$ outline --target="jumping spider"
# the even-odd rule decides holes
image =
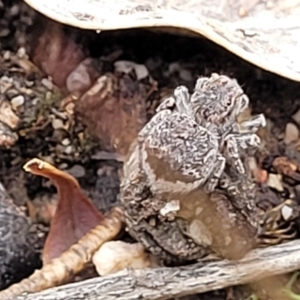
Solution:
[[[188,89],[184,86],[180,86],[175,89],[173,96],[164,100],[157,109],[157,113],[141,131],[138,136],[139,162],[139,168],[146,175],[153,194],[164,193],[187,193],[196,188],[203,187],[205,191],[209,193],[214,191],[224,171],[227,162],[237,174],[245,174],[245,169],[242,158],[258,147],[261,139],[255,134],[260,127],[265,125],[265,117],[261,114],[239,124],[236,117],[248,107],[249,99],[235,80],[223,75],[213,74],[210,78],[198,78],[193,95],[189,94]]]
[[[249,100],[235,80],[214,73],[210,78],[199,78],[194,91],[191,96],[183,85],[175,89],[173,96],[163,101],[157,109],[157,113],[141,131],[136,142],[132,144],[130,155],[124,164],[120,198],[124,207],[127,229],[131,235],[139,241],[151,252],[167,261],[189,261],[203,257],[217,244],[229,248],[234,247],[222,238],[230,236],[233,229],[245,227],[251,234],[258,228],[255,206],[255,195],[252,191],[253,182],[244,166],[243,157],[259,146],[260,140],[255,132],[266,123],[262,114],[240,124],[237,121],[237,115],[247,108]],[[215,227],[210,218],[214,214],[218,224],[223,224],[224,233],[213,237],[209,226]],[[219,182],[225,187],[227,195],[213,193]],[[237,245],[243,246],[246,242],[247,247],[252,243],[243,235]],[[191,224],[197,224],[197,241],[195,241]],[[214,194],[218,194],[217,201],[210,199]],[[190,203],[193,211],[189,211]]]

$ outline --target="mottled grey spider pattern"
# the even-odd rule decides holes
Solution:
[[[230,164],[238,174],[244,174],[245,170],[242,157],[259,147],[260,140],[256,133],[259,128],[265,125],[265,117],[261,114],[239,124],[236,117],[248,107],[249,99],[235,80],[223,75],[213,74],[209,77],[198,78],[194,91],[191,96],[185,86],[180,86],[175,89],[173,96],[163,101],[157,109],[157,113],[141,131],[138,136],[139,158],[140,168],[146,175],[150,186],[153,193],[186,193],[201,186],[208,192],[214,191],[224,170],[226,162]]]
[[[240,124],[237,121],[237,115],[247,108],[249,100],[236,81],[224,76],[214,74],[209,78],[199,78],[191,95],[183,85],[175,89],[173,96],[162,102],[154,116],[139,133],[138,138],[131,146],[130,154],[124,164],[120,198],[123,204],[128,232],[152,253],[168,263],[198,260],[212,251],[209,244],[207,231],[197,231],[197,242],[190,233],[191,225],[195,219],[210,227],[211,221],[202,215],[199,220],[193,215],[194,220],[185,215],[188,206],[187,199],[194,199],[193,208],[200,214],[204,207],[210,207],[211,202],[216,205],[212,212],[218,214],[221,223],[224,217],[224,233],[239,225],[256,230],[258,226],[255,199],[255,186],[252,179],[244,165],[244,157],[259,146],[260,141],[255,132],[266,122],[262,114]],[[220,188],[225,189],[227,197],[218,197],[218,203],[207,201],[214,195],[204,195],[202,191],[213,192],[218,184]],[[227,241],[221,241],[226,234],[213,238],[217,244],[228,246]]]

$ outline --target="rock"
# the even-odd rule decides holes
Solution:
[[[148,77],[149,73],[146,66],[141,64],[137,64],[133,62],[129,61],[118,61],[114,63],[115,69],[115,71],[120,72],[127,74],[134,70],[136,74],[137,80],[141,80],[147,77]]]
[[[284,190],[281,180],[281,176],[279,175],[270,173],[268,177],[267,183],[269,187],[273,188],[280,192],[283,192]]]
[[[85,176],[86,172],[83,166],[79,165],[74,165],[74,166],[67,170],[66,170],[68,173],[72,175],[76,178],[80,178]]]
[[[288,123],[286,126],[285,130],[285,134],[284,139],[285,144],[289,144],[298,140],[299,136],[299,131],[296,125],[292,123]]]
[[[287,221],[293,216],[293,208],[287,205],[284,205],[281,210],[281,213],[284,220]]]
[[[25,101],[25,99],[23,95],[19,95],[17,96],[13,98],[12,97],[11,104],[13,109],[15,110],[19,107],[23,105]]]
[[[300,127],[300,108],[292,117],[292,118]]]
[[[109,274],[111,274],[126,268],[140,269],[158,266],[153,257],[146,252],[144,247],[139,243],[130,244],[122,241],[110,241],[103,244],[100,248],[94,255],[92,259],[93,263],[94,264],[99,275],[103,276]]]
[[[52,90],[53,88],[53,84],[49,79],[45,78],[44,78],[41,80],[41,84],[49,90]]]
[[[55,119],[52,121],[52,125],[53,129],[63,129],[64,127],[63,121],[59,119]]]

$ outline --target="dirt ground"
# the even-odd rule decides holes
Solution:
[[[285,128],[288,123],[295,124],[296,130],[294,141],[296,145],[299,138],[299,124],[292,117],[300,108],[300,93],[299,84],[262,70],[244,61],[215,44],[205,39],[167,33],[167,31],[137,29],[97,33],[64,26],[63,30],[72,42],[62,43],[60,39],[55,39],[55,30],[46,37],[42,29],[49,25],[44,17],[38,15],[19,1],[0,1],[0,85],[4,76],[20,81],[20,86],[26,86],[25,99],[15,111],[20,120],[18,126],[12,129],[19,138],[10,148],[0,147],[0,179],[15,202],[19,206],[36,222],[41,223],[41,231],[47,231],[51,210],[55,204],[55,188],[45,179],[23,172],[22,167],[30,158],[39,157],[48,160],[61,169],[69,171],[76,177],[84,190],[94,201],[100,210],[106,211],[116,204],[119,185],[118,171],[122,164],[123,152],[114,151],[106,140],[99,142],[99,134],[90,135],[80,117],[74,116],[66,128],[59,123],[60,115],[61,100],[67,101],[68,93],[62,79],[56,74],[65,72],[70,66],[87,57],[93,58],[97,63],[97,72],[103,74],[113,70],[113,63],[117,61],[130,61],[146,67],[150,76],[140,81],[147,94],[147,120],[152,116],[154,107],[159,103],[161,97],[182,83],[192,90],[197,78],[204,75],[209,76],[214,72],[236,78],[250,99],[253,113],[265,113],[272,134],[278,138],[274,141],[280,142],[290,134]],[[26,67],[20,63],[21,58],[25,61],[35,61],[34,65],[41,65],[51,51],[58,51],[52,61],[56,63],[55,70],[45,67],[41,76],[32,71],[33,67],[27,63]],[[232,295],[224,291],[203,295],[196,299],[242,299],[238,290]],[[14,93],[10,87],[4,93],[9,100],[15,99],[20,93]],[[33,103],[35,98],[46,99],[44,105]],[[45,39],[58,44],[56,48],[42,40],[41,36]],[[58,88],[52,87],[52,80],[48,78],[47,69]],[[293,150],[293,155],[298,159],[298,152]],[[157,88],[151,90],[154,81]],[[17,56],[18,64],[12,57]],[[115,118],[115,123],[123,121]],[[98,133],[106,130],[101,127]],[[52,121],[47,122],[49,114]],[[75,62],[70,61],[71,55]],[[27,54],[22,56],[22,50]],[[24,68],[29,71],[23,73]]]

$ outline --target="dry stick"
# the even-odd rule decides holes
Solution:
[[[59,257],[52,260],[51,263],[47,264],[41,269],[36,271],[28,278],[23,280],[19,283],[13,285],[0,293],[0,299],[2,300],[27,292],[33,293],[61,284],[69,278],[83,269],[86,264],[90,261],[92,256],[99,248],[103,243],[116,237],[121,230],[124,223],[123,211],[119,208],[114,208],[111,212],[100,224],[90,231],[68,250]]]
[[[238,261],[218,261],[194,264],[186,267],[172,268],[164,268],[122,271],[112,275],[90,279],[82,282],[69,284],[51,289],[38,293],[21,297],[13,298],[16,300],[72,300],[78,299],[93,300],[161,300],[168,299],[178,296],[182,296],[205,292],[231,286],[249,283],[267,277],[286,273],[294,271],[300,268],[300,241],[296,240],[291,242],[262,249],[258,249],[250,252],[246,257]]]

